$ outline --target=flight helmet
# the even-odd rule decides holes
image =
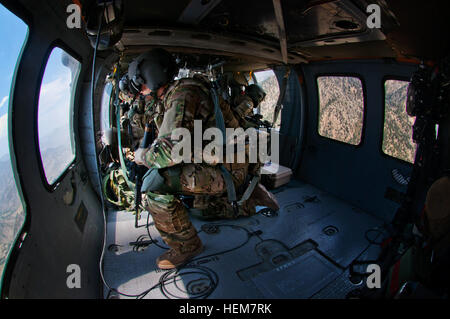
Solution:
[[[248,86],[247,86],[245,91],[247,96],[248,95],[251,98],[255,105],[255,107],[259,105],[264,99],[266,95],[266,94],[262,88],[258,85],[256,84],[252,84]]]
[[[176,74],[178,70],[175,60],[170,53],[163,49],[158,48],[142,54],[140,55],[130,63],[128,71],[129,82],[131,91],[140,92],[143,84],[144,84],[153,91],[155,91],[172,80]]]
[[[121,91],[127,94],[130,92],[130,87],[128,75],[124,75],[120,80],[119,83],[119,87],[120,91]]]

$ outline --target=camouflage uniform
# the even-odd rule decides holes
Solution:
[[[237,100],[236,106],[232,107],[222,98],[220,96],[219,99],[220,107],[222,111],[224,116],[224,120],[226,127],[235,128],[240,127],[244,128],[248,126],[246,121],[245,116],[251,115],[253,110],[253,101],[248,96],[242,95]]]
[[[177,81],[168,88],[163,98],[164,116],[162,121],[157,122],[159,134],[145,155],[146,166],[158,169],[160,175],[164,177],[166,190],[147,192],[147,203],[155,224],[165,242],[172,248],[181,253],[190,252],[200,245],[200,240],[189,218],[187,209],[175,194],[194,195],[194,208],[202,209],[204,214],[208,216],[213,215],[220,217],[233,217],[233,209],[227,200],[226,185],[219,167],[203,163],[199,164],[187,163],[176,164],[171,157],[172,148],[178,141],[171,139],[172,131],[177,128],[187,128],[193,137],[194,127],[194,119],[202,121],[203,130],[216,126],[214,107],[208,88],[201,81],[193,79],[183,79]],[[236,190],[245,183],[249,170],[249,164],[225,163],[224,167],[231,173]],[[230,108],[221,102],[226,127],[237,127],[239,122],[234,116]],[[255,208],[250,202],[241,205],[239,215],[251,215],[255,213]]]
[[[133,150],[138,146],[140,141],[143,137],[145,132],[145,125],[148,123],[162,121],[162,110],[161,105],[153,97],[149,95],[150,96],[141,97],[131,101],[131,105],[129,111],[122,114],[121,118],[122,128],[124,132],[127,132],[127,127],[123,124],[127,121],[131,129],[131,134],[134,142],[132,146],[128,143],[123,143],[124,146],[129,147]],[[123,100],[122,101],[129,103],[129,101]],[[122,140],[127,141],[126,138]]]

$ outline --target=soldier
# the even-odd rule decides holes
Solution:
[[[255,125],[250,125],[245,118],[253,115],[253,110],[258,107],[260,103],[264,100],[266,94],[260,86],[256,84],[245,86],[245,92],[239,89],[239,93],[235,93],[230,99],[232,105],[231,108],[226,99],[220,97],[220,106],[224,115],[227,127],[236,127],[240,126],[244,128],[247,128]],[[233,86],[244,87],[239,84],[244,80],[238,83],[234,77],[231,82],[236,84]],[[239,79],[245,79],[242,75]]]
[[[186,163],[176,163],[171,155],[172,148],[181,141],[172,139],[172,131],[178,128],[187,128],[193,136],[194,120],[201,120],[203,129],[215,127],[215,117],[214,106],[207,83],[198,79],[183,79],[173,82],[173,78],[177,70],[175,62],[169,53],[161,49],[156,49],[138,56],[129,66],[129,74],[131,82],[144,96],[152,95],[162,115],[162,121],[157,121],[159,135],[148,149],[139,149],[135,155],[135,163],[146,166],[150,169],[144,178],[142,191],[146,193],[148,209],[161,236],[170,249],[156,260],[160,269],[171,269],[179,266],[203,251],[203,245],[189,218],[187,209],[177,195],[196,195],[197,208],[204,208],[207,215],[219,212],[220,217],[234,216],[232,204],[225,200],[226,184],[222,171],[217,165]],[[275,198],[262,187],[258,186],[250,198],[239,207],[238,215],[254,215],[256,204],[278,208]],[[236,189],[242,189],[252,168],[246,163],[224,163],[224,167],[231,175]],[[209,205],[200,207],[206,197],[209,197]]]
[[[129,147],[134,151],[138,144],[140,139],[144,136],[145,126],[153,121],[157,121],[156,116],[157,112],[155,109],[155,100],[152,95],[142,96],[130,85],[130,81],[127,74],[122,77],[119,83],[120,92],[119,97],[121,101],[121,127],[128,137],[127,139],[123,139],[123,145]],[[133,142],[131,143],[127,142],[130,138]]]
[[[253,110],[258,107],[260,103],[264,100],[266,94],[260,86],[256,84],[252,84],[247,86],[245,90],[245,94],[242,95],[236,99],[236,104],[233,109],[237,114],[237,116],[240,120],[240,124],[244,127],[248,127],[249,125],[245,119],[248,116],[253,116]]]

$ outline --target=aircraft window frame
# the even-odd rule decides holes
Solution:
[[[381,123],[381,134],[379,144],[379,151],[383,157],[395,160],[395,161],[412,166],[414,162],[405,161],[405,160],[388,154],[384,152],[383,148],[384,136],[384,132],[386,116],[386,92],[385,85],[387,81],[392,80],[399,81],[410,82],[411,78],[410,77],[390,75],[387,75],[382,78],[381,82],[382,98],[382,111],[383,119]],[[416,145],[416,152],[417,150],[417,143]],[[412,140],[412,135],[411,138]]]
[[[7,124],[6,131],[8,142],[8,151],[10,166],[12,173],[12,179],[19,201],[19,205],[17,209],[21,208],[23,216],[23,219],[20,225],[12,238],[3,261],[2,267],[0,270],[0,296],[3,296],[4,292],[4,287],[7,281],[7,276],[10,276],[7,271],[8,264],[14,260],[16,256],[13,255],[14,251],[17,247],[19,239],[24,237],[24,229],[25,229],[29,219],[29,215],[26,202],[22,188],[20,177],[17,172],[16,162],[16,156],[13,149],[11,149],[11,144],[13,143],[11,135],[12,133],[11,121],[12,121],[14,94],[15,90],[18,70],[22,61],[23,55],[29,43],[32,26],[31,21],[17,14],[4,5],[0,3],[0,6],[13,15],[26,26],[27,30],[17,57],[13,71],[8,95],[7,108]]]
[[[43,65],[41,73],[35,100],[35,133],[37,145],[37,151],[39,156],[40,162],[39,168],[42,182],[47,191],[54,192],[58,187],[60,183],[71,170],[78,158],[76,136],[74,126],[75,117],[74,115],[76,98],[80,83],[81,75],[83,68],[83,63],[81,58],[76,52],[63,42],[59,40],[55,40],[50,45],[46,53],[45,60],[42,64]],[[74,155],[72,160],[68,163],[55,180],[50,184],[45,173],[44,165],[40,146],[38,125],[39,121],[39,102],[42,85],[48,63],[52,53],[57,48],[62,50],[76,60],[79,64],[77,75],[74,79],[69,110],[72,115],[69,120],[69,125],[71,140],[73,144],[73,149]]]
[[[272,75],[270,77],[274,77],[274,78],[276,82],[278,94],[275,100],[275,102],[273,106],[273,114],[271,115],[274,115],[276,104],[278,100],[281,93],[280,83],[279,83],[274,69],[272,68],[266,68],[268,69],[260,70],[256,70],[252,72],[252,76],[251,80],[253,80],[254,84],[262,85],[260,84],[264,82],[259,82],[256,76],[257,73],[264,72],[272,72]],[[280,131],[282,123],[282,110],[281,108],[278,116],[277,123],[275,123],[273,129],[278,132]],[[257,114],[259,114],[263,115],[261,112],[261,105],[259,105],[256,110]],[[271,118],[263,118],[263,120],[268,120],[271,124],[273,120],[273,117]],[[266,102],[268,98],[266,95],[266,100],[261,103],[262,104]],[[269,77],[268,77],[264,80],[267,80]],[[267,91],[266,94],[270,94]],[[255,81],[256,78],[256,83]],[[250,85],[250,80],[249,83]]]
[[[316,127],[315,132],[319,138],[325,140],[330,141],[344,145],[354,148],[359,148],[363,145],[365,140],[365,136],[367,112],[367,88],[366,83],[364,78],[361,74],[355,73],[337,72],[339,73],[319,73],[315,75],[315,79],[314,83],[316,92],[317,102]],[[353,144],[328,137],[320,134],[319,130],[320,114],[320,94],[318,80],[321,77],[348,77],[357,78],[360,82],[362,87],[363,99],[363,104],[362,123],[360,140],[358,144]]]

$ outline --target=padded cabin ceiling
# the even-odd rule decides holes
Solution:
[[[285,38],[280,35],[280,20],[276,15],[274,8],[274,0],[125,0],[125,32],[121,43],[127,51],[135,53],[156,45],[161,45],[193,53],[200,52],[212,54],[219,54],[257,63],[298,63],[323,59],[346,58],[402,58],[435,59],[445,56],[449,48],[448,36],[450,15],[442,6],[443,1],[431,0],[395,0],[391,1],[375,0],[280,0],[285,30]],[[382,9],[382,29],[369,29],[366,25],[367,16],[366,9],[370,3],[378,3]],[[283,59],[283,38],[288,53]]]

